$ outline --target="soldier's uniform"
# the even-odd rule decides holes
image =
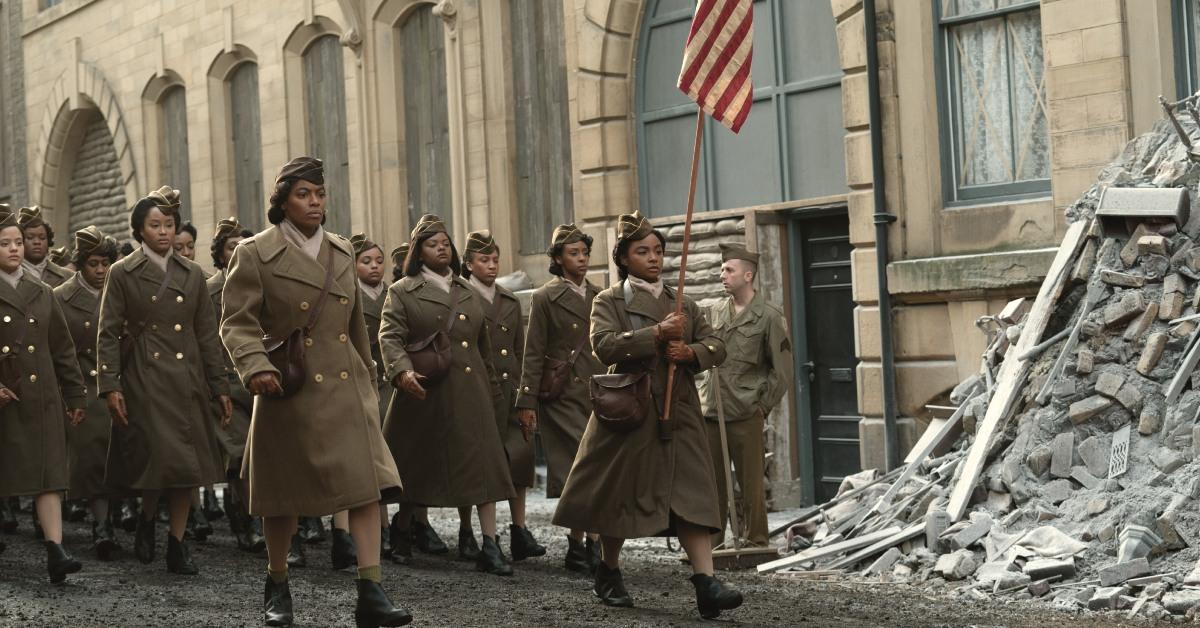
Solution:
[[[66,282],[74,274],[70,270],[52,261],[51,256],[47,255],[40,264],[34,264],[26,260],[22,266],[26,273],[54,288]],[[41,208],[37,206],[20,208],[18,218],[19,226],[23,232],[28,228],[43,226],[48,226],[43,217]]]
[[[766,302],[762,294],[757,293],[741,312],[736,312],[732,296],[728,297],[712,308],[711,319],[716,335],[726,344],[728,359],[719,371],[721,400],[725,419],[730,458],[742,500],[741,512],[745,518],[741,527],[750,543],[765,546],[768,541],[764,481],[764,462],[763,433],[765,418],[779,402],[793,379],[793,357],[785,320],[781,309]],[[722,524],[728,520],[728,499],[713,377],[710,373],[703,387],[706,424],[719,495]],[[736,246],[722,245],[722,260],[741,259],[757,265],[759,255]]]

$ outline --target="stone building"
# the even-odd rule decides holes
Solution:
[[[459,241],[470,228],[490,228],[504,251],[504,271],[525,270],[537,284],[547,277],[543,253],[552,225],[573,219],[596,236],[595,281],[607,283],[614,217],[638,207],[664,227],[676,252],[681,237],[695,109],[674,86],[694,0],[299,0],[271,4],[241,0],[0,0],[0,200],[41,203],[60,232],[90,223],[127,237],[124,214],[135,199],[166,182],[184,191],[185,212],[206,239],[216,221],[230,213],[259,228],[275,172],[289,157],[308,152],[326,160],[334,232],[366,231],[388,248],[404,240],[414,217],[431,210],[446,217]],[[926,408],[977,367],[984,339],[973,323],[1013,296],[1033,292],[1065,227],[1062,211],[1130,137],[1159,117],[1155,97],[1196,90],[1195,0],[876,0],[882,145],[889,241],[887,255],[901,452],[924,423]],[[688,291],[703,302],[718,297],[719,242],[744,241],[763,252],[760,288],[787,313],[796,349],[798,384],[768,423],[770,497],[779,506],[828,497],[842,475],[883,462],[883,398],[865,32],[862,0],[755,0],[754,110],[739,137],[706,123]]]

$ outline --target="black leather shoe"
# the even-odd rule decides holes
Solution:
[[[412,536],[411,529],[401,528],[401,517],[398,512],[392,519],[388,530],[388,534],[392,548],[390,558],[395,564],[407,565],[411,562],[412,556]]]
[[[416,548],[423,553],[435,555],[443,555],[449,553],[449,548],[440,537],[431,525],[421,522],[414,517],[409,525],[412,531],[413,541]]]
[[[298,533],[302,541],[308,544],[317,544],[325,541],[327,534],[321,517],[301,517],[299,521],[299,526]]]
[[[266,551],[266,543],[262,525],[262,519],[258,517],[252,517],[246,514],[241,515],[249,520],[249,525],[247,535],[248,551],[254,553],[260,553]]]
[[[153,519],[148,520],[143,517],[137,517],[137,526],[135,536],[135,555],[141,563],[146,564],[153,562],[155,555],[155,549],[156,535],[155,531],[156,523]]]
[[[189,513],[187,524],[185,531],[185,539],[190,537],[199,542],[205,542],[209,536],[213,533],[213,529],[206,516],[203,509],[191,509]]]
[[[633,600],[625,588],[620,568],[611,569],[602,563],[597,568],[593,592],[600,599],[602,603],[608,606],[628,608],[635,606]]]
[[[302,568],[307,566],[307,561],[304,546],[299,535],[294,533],[291,541],[287,558],[287,563],[289,567],[298,568]]]
[[[70,522],[81,522],[86,520],[88,514],[88,510],[82,500],[76,499],[68,499],[63,504],[63,519]]]
[[[216,521],[226,515],[215,495],[215,489],[208,488],[201,491],[201,497],[202,511],[209,522]],[[226,492],[230,492],[227,486]]]
[[[102,522],[93,522],[92,527],[92,532],[93,548],[98,559],[102,561],[112,561],[113,555],[118,548],[115,538],[115,534],[110,520],[106,520]]]
[[[334,527],[331,533],[332,542],[331,547],[331,558],[332,568],[336,570],[340,570],[348,568],[356,564],[357,560],[357,552],[355,544],[350,533],[344,530]]]
[[[55,584],[63,582],[67,575],[79,572],[82,566],[80,562],[76,560],[67,553],[61,545],[50,541],[44,541],[47,552],[47,566],[50,583]]]
[[[168,533],[168,538],[166,559],[168,571],[175,574],[182,575],[199,575],[199,570],[190,557],[190,552],[186,544],[181,540],[177,539]]]
[[[393,604],[379,583],[370,580],[356,579],[358,595],[354,616],[358,628],[394,627],[407,625],[412,622],[413,617],[408,611]]]
[[[593,539],[585,537],[584,545],[589,565],[589,573],[593,576],[596,572],[598,567],[601,562],[601,544]]]
[[[473,535],[473,530],[469,528],[459,528],[458,550],[458,555],[461,560],[470,561],[477,561],[480,550]]]
[[[228,515],[231,531],[234,535],[238,547],[241,551],[258,554],[265,549],[265,540],[262,534],[260,520],[252,517],[234,508],[228,511]]]
[[[293,611],[289,583],[286,581],[276,584],[268,574],[264,587],[264,622],[266,626],[291,626],[293,622]]]
[[[529,530],[512,524],[510,527],[510,548],[513,561],[520,561],[527,558],[544,556],[547,552],[546,548],[538,543]]]
[[[478,553],[476,561],[476,569],[493,575],[510,576],[514,573],[511,565],[503,554],[495,538],[483,535],[482,549]]]
[[[593,574],[591,563],[589,557],[589,552],[584,543],[580,542],[568,537],[568,549],[565,556],[564,565],[567,570],[582,574]]]
[[[131,498],[124,500],[119,500],[114,523],[120,526],[125,532],[130,533],[136,532],[140,518],[138,504],[136,498]]]
[[[697,607],[702,618],[707,619],[717,618],[723,610],[731,610],[740,606],[743,602],[742,594],[738,591],[725,585],[712,576],[704,574],[695,574],[690,579],[696,590]]]
[[[0,500],[0,531],[6,534],[14,534],[17,530],[18,526],[18,522],[16,518],[16,513],[18,509],[13,506],[13,502],[18,498],[4,498]]]
[[[381,527],[381,542],[380,549],[381,557],[390,559],[392,555],[393,549],[392,547],[389,528],[385,527]]]

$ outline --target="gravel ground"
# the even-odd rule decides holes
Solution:
[[[27,514],[17,535],[4,537],[9,547],[0,557],[0,626],[261,626],[261,594],[266,559],[237,552],[224,520],[214,523],[218,532],[205,543],[191,546],[202,574],[191,578],[167,574],[164,562],[165,526],[159,525],[159,561],[144,567],[132,557],[132,536],[119,532],[124,551],[114,563],[97,562],[88,550],[91,531],[82,524],[67,524],[67,548],[84,562],[84,570],[59,587],[47,584],[42,547],[33,540]],[[699,619],[686,569],[661,538],[630,541],[622,558],[627,584],[637,604],[635,609],[607,609],[592,598],[590,581],[566,572],[560,564],[566,548],[565,535],[548,523],[555,503],[531,494],[529,524],[536,537],[549,548],[548,556],[517,563],[515,577],[501,578],[477,573],[472,565],[443,557],[418,556],[409,568],[384,563],[384,585],[395,601],[411,609],[419,626],[577,626],[582,627],[714,625]],[[1092,626],[1147,625],[1146,621],[1122,622],[1122,614],[1064,613],[1037,604],[999,601],[967,603],[945,591],[932,591],[903,585],[840,581],[806,581],[786,576],[758,576],[751,571],[719,575],[745,593],[745,606],[724,614],[717,625],[762,626]],[[354,602],[353,571],[331,571],[327,543],[308,547],[309,567],[292,571],[297,626],[351,626]],[[434,525],[453,550],[458,515],[450,508],[430,512]],[[507,508],[501,508],[501,526],[508,525]],[[502,534],[502,545],[507,553],[507,534]]]

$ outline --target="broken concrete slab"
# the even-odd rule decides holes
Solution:
[[[1107,305],[1103,311],[1103,320],[1106,327],[1112,327],[1129,321],[1141,314],[1147,308],[1145,299],[1141,291],[1125,291],[1120,299]]]
[[[1148,559],[1143,556],[1132,561],[1115,563],[1100,569],[1098,575],[1101,581],[1101,586],[1108,587],[1119,585],[1129,580],[1150,574],[1151,568]]]
[[[1095,488],[1100,484],[1100,480],[1090,473],[1086,467],[1082,466],[1075,466],[1071,468],[1070,478],[1082,485],[1086,489],[1090,490]]]
[[[1026,457],[1026,463],[1030,470],[1035,476],[1040,477],[1044,475],[1049,469],[1052,463],[1052,458],[1053,454],[1051,449],[1043,445],[1039,445],[1032,450]]]
[[[1168,611],[1174,614],[1182,614],[1186,613],[1191,609],[1200,605],[1200,590],[1194,589],[1184,589],[1170,592],[1163,595],[1161,603]]]
[[[1058,479],[1050,482],[1044,485],[1041,490],[1041,495],[1045,500],[1054,505],[1057,505],[1070,498],[1074,490],[1070,481],[1065,479]]]
[[[955,550],[964,549],[973,545],[989,533],[993,526],[993,522],[991,518],[987,516],[979,516],[974,519],[966,528],[951,536],[948,542],[950,547]]]
[[[1157,432],[1161,428],[1162,422],[1162,413],[1156,406],[1145,406],[1139,416],[1138,430],[1140,435],[1147,436]]]
[[[1091,350],[1085,349],[1081,349],[1077,352],[1076,361],[1076,373],[1079,375],[1084,375],[1092,373],[1094,369],[1095,359],[1095,355]]]
[[[863,576],[879,575],[891,570],[893,566],[904,555],[897,547],[890,548],[863,571]]]
[[[1091,610],[1116,610],[1121,596],[1123,596],[1129,593],[1129,588],[1122,586],[1102,586],[1095,591],[1089,600],[1088,607]]]
[[[1107,435],[1094,435],[1081,442],[1076,449],[1090,474],[1099,478],[1107,478],[1110,458],[1111,440]]]
[[[1095,395],[1071,404],[1068,410],[1068,418],[1076,425],[1082,423],[1103,412],[1113,405],[1113,400],[1101,395]]]
[[[1032,580],[1029,576],[1018,571],[1007,571],[994,580],[993,593],[997,593],[1001,591],[1009,591],[1029,585]]]
[[[1182,454],[1166,447],[1159,447],[1151,453],[1150,458],[1152,463],[1164,474],[1169,474],[1185,464],[1186,460]]]
[[[1168,321],[1173,320],[1181,316],[1186,302],[1185,296],[1181,293],[1164,293],[1160,301],[1159,312],[1159,320],[1163,320]]]
[[[1024,565],[1023,572],[1034,580],[1041,580],[1055,576],[1068,580],[1076,574],[1074,558],[1060,559],[1046,558],[1032,559]]]
[[[1164,237],[1160,235],[1144,235],[1137,240],[1137,249],[1139,255],[1154,255],[1169,256],[1169,241]]]
[[[1163,287],[1163,293],[1175,293],[1184,294],[1186,291],[1186,283],[1181,275],[1175,273],[1171,273],[1164,278]]]
[[[944,554],[939,557],[932,571],[939,573],[948,581],[956,581],[964,579],[972,575],[978,567],[974,554],[969,550],[963,549],[948,554]]]
[[[1161,359],[1163,353],[1169,338],[1168,334],[1164,332],[1157,332],[1151,334],[1147,340],[1145,347],[1138,362],[1136,370],[1144,376],[1149,376]]]
[[[1136,414],[1142,410],[1143,404],[1143,395],[1140,389],[1132,383],[1126,383],[1117,393],[1115,397],[1118,402],[1132,413]]]
[[[1140,238],[1150,233],[1145,223],[1139,223],[1129,239],[1121,250],[1119,257],[1125,268],[1132,266],[1136,262],[1139,255],[1138,244]]]
[[[1060,478],[1070,478],[1074,454],[1074,431],[1067,431],[1056,436],[1051,445],[1052,458],[1051,459],[1050,472],[1053,477]]]
[[[1099,375],[1095,387],[1096,392],[1111,398],[1116,398],[1119,392],[1126,382],[1126,377],[1122,376],[1119,372],[1111,371],[1105,371]]]
[[[941,544],[940,537],[947,529],[951,523],[951,519],[948,512],[942,509],[936,509],[926,513],[925,524],[925,534],[926,548],[931,551],[935,552],[939,552]]]
[[[1027,589],[1027,590],[1032,597],[1037,598],[1043,597],[1049,593],[1051,589],[1051,584],[1049,580],[1036,580],[1038,581],[1031,582]]]

